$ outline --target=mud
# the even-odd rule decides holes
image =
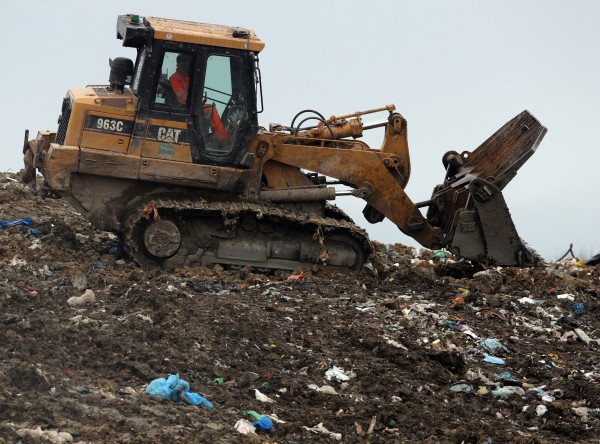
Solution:
[[[288,280],[289,273],[264,274],[248,269],[225,269],[219,266],[147,271],[113,253],[119,242],[112,234],[97,231],[63,201],[37,198],[10,175],[0,175],[0,220],[33,219],[33,225],[0,229],[0,442],[198,442],[215,443],[270,442],[287,443],[336,442],[336,437],[311,429],[320,424],[346,443],[430,442],[471,443],[534,443],[599,442],[600,390],[596,336],[599,328],[598,279],[600,268],[586,266],[573,260],[530,269],[480,267],[450,258],[434,258],[434,252],[393,245],[376,244],[370,265],[353,274],[334,274],[307,267],[302,278]],[[150,381],[176,373],[215,405],[213,410],[151,397],[144,392]],[[251,410],[279,418],[270,434],[243,436],[233,426]],[[479,341],[494,338],[506,348],[493,354],[505,361],[504,366],[483,361],[488,351]],[[66,302],[89,289],[94,292],[95,302],[77,307]],[[334,365],[352,377],[345,381],[327,380],[324,373]],[[508,387],[523,389],[502,399],[496,390]],[[263,403],[254,398],[257,389],[276,402]],[[586,313],[573,313],[572,304],[583,303]],[[336,394],[314,388],[330,385]]]

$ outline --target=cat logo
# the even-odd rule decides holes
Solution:
[[[178,143],[180,135],[182,131],[181,129],[171,128],[159,127],[157,135],[157,139],[160,141],[175,143]]]

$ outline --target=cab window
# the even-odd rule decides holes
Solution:
[[[157,105],[163,105],[172,109],[184,110],[188,108],[188,99],[191,86],[189,74],[191,71],[191,55],[180,52],[167,52],[164,53],[154,102]]]
[[[202,134],[205,149],[209,154],[228,155],[233,149],[240,130],[248,120],[246,96],[243,79],[243,64],[241,59],[237,57],[220,55],[211,55],[207,58],[204,83],[201,100],[201,119],[204,123]]]

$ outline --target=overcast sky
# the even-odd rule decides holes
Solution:
[[[5,3],[0,21],[5,37],[1,41],[4,62],[0,74],[5,104],[0,111],[3,146],[0,171],[19,171],[24,130],[55,129],[63,96],[68,88],[108,82],[108,57],[135,57],[134,50],[122,47],[115,30],[117,15],[130,13],[252,28],[267,45],[260,55],[265,106],[259,122],[266,128],[271,121],[288,124],[298,111],[309,108],[327,115],[339,115],[392,103],[408,121],[412,173],[407,192],[414,202],[428,199],[434,186],[443,180],[442,155],[449,150],[473,150],[504,123],[526,108],[549,129],[537,152],[504,191],[520,236],[549,260],[564,254],[572,241],[576,255],[584,257],[600,253],[600,240],[597,229],[600,210],[598,203],[600,151],[597,130],[600,120],[600,2],[552,0],[452,1],[265,1],[155,1],[106,0],[101,2],[32,0]],[[389,222],[370,226],[360,214],[364,202],[348,197],[336,200],[376,241],[417,245]],[[363,139],[373,147],[380,147],[382,130],[371,130]]]

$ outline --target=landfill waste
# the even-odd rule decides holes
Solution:
[[[323,434],[328,435],[332,438],[338,441],[342,441],[342,434],[340,433],[336,433],[329,431],[325,426],[324,428],[323,423],[320,423],[313,427],[311,427],[303,426],[303,428],[310,432],[319,433]]]
[[[273,399],[264,394],[257,389],[255,389],[255,397],[258,401],[266,403],[274,403],[277,402]]]
[[[504,383],[504,385],[509,385],[522,386],[522,382],[514,378],[512,374],[509,372],[502,372],[496,375],[496,380],[500,381]]]
[[[580,316],[586,313],[586,311],[585,307],[583,303],[576,303],[571,306],[571,309],[575,316]]]
[[[239,419],[234,426],[235,429],[240,433],[244,435],[255,435],[256,433],[255,434],[256,427],[253,426],[251,422],[245,419]]]
[[[16,431],[17,435],[27,440],[27,442],[45,442],[53,444],[64,444],[73,442],[73,436],[67,432],[60,432],[53,430],[42,430],[40,426],[34,429],[26,428],[21,428]]]
[[[414,248],[397,244],[388,245],[393,261],[382,243],[372,242],[371,267],[345,274],[310,267],[299,285],[286,282],[290,272],[257,270],[245,267],[186,264],[171,270],[141,268],[127,256],[120,260],[108,251],[118,242],[92,227],[63,200],[39,199],[18,184],[0,183],[0,220],[14,220],[29,214],[43,234],[36,239],[26,225],[0,230],[0,444],[50,442],[42,438],[20,437],[16,430],[24,429],[73,433],[74,442],[198,442],[205,443],[270,442],[291,443],[338,442],[327,433],[306,430],[321,422],[328,431],[342,434],[342,442],[386,442],[598,443],[600,424],[600,367],[598,361],[600,269],[572,260],[548,261],[546,267],[488,269],[491,273],[472,278],[479,268],[458,259],[428,261],[435,252],[420,247],[419,263]],[[216,405],[213,411],[145,394],[149,382],[168,373],[178,374],[196,391]],[[242,417],[250,426],[259,419],[246,415],[251,408],[268,417],[274,426],[270,436],[242,435],[233,426]],[[65,301],[88,290],[95,292],[96,303],[73,307]],[[493,353],[478,345],[493,338],[510,351]],[[350,380],[326,379],[324,373],[335,364]],[[512,386],[523,389],[502,399],[491,392]],[[255,400],[255,388],[278,402],[269,404]],[[473,392],[450,391],[453,382],[473,386]],[[583,303],[587,313],[577,317],[571,308],[574,303]],[[437,275],[438,267],[459,269],[456,275]],[[484,362],[485,355],[504,359],[504,366]],[[518,302],[525,297],[543,302],[536,304]],[[548,409],[541,417],[535,411],[539,404]],[[100,261],[105,267],[99,271],[90,264]],[[86,395],[78,392],[85,384],[91,391]],[[287,421],[281,427],[273,412]],[[373,415],[378,419],[368,435]],[[55,274],[45,276],[44,265]],[[451,303],[458,296],[464,303]]]
[[[273,424],[269,416],[260,414],[253,410],[245,412],[256,420],[252,424],[253,427],[260,432],[269,433],[273,430]]]
[[[31,226],[33,223],[33,219],[29,217],[25,217],[27,218],[24,218],[12,221],[0,220],[0,229],[5,229],[9,227],[12,227],[20,225]]]
[[[324,393],[333,395],[337,395],[338,394],[334,387],[328,385],[324,385],[320,387],[318,385],[314,384],[309,384],[308,387],[313,390]]]
[[[92,304],[96,302],[95,293],[91,289],[87,289],[84,294],[78,297],[73,296],[67,300],[67,303],[72,306],[80,306]]]
[[[492,395],[502,399],[506,399],[511,396],[514,395],[525,396],[525,391],[521,387],[513,386],[506,386],[500,387],[492,391]]]
[[[287,277],[286,281],[289,282],[296,282],[301,280],[304,279],[304,272],[301,272],[297,274],[292,274]]]
[[[179,377],[179,373],[174,375],[170,375],[166,378],[159,378],[151,381],[146,390],[146,393],[152,396],[171,400],[178,403],[182,400],[194,406],[201,406],[208,409],[213,409],[213,404],[205,398],[196,393],[189,391],[190,387],[189,383]]]
[[[474,390],[472,385],[466,382],[462,381],[449,385],[449,390],[453,392],[472,393]]]
[[[497,357],[487,355],[484,359],[485,362],[498,365],[504,365],[505,363],[506,362],[502,359]]]
[[[325,374],[326,379],[332,381],[330,380],[334,379],[338,381],[348,381],[350,378],[350,376],[346,374],[343,370],[335,366],[332,366],[332,368],[328,369]]]
[[[599,265],[600,263],[600,254],[596,254],[588,260],[586,261],[585,265],[592,266]]]
[[[479,345],[483,350],[492,354],[504,353],[506,354],[510,353],[509,350],[496,339],[492,338],[488,338],[480,341]]]

